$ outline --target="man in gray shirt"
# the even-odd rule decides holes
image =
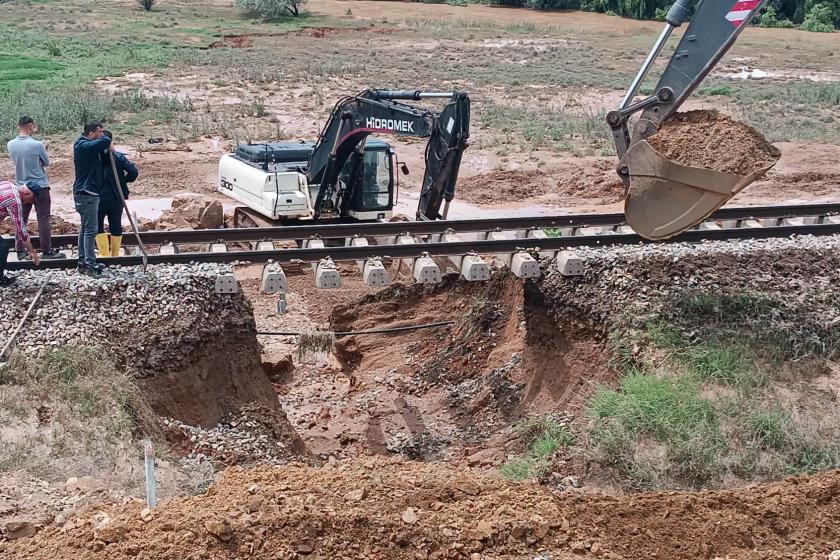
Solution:
[[[32,118],[28,116],[24,116],[19,119],[19,135],[8,142],[7,146],[9,154],[15,166],[16,182],[18,186],[28,186],[35,196],[34,203],[24,204],[22,210],[23,221],[27,221],[34,205],[37,216],[39,240],[42,258],[47,259],[63,258],[66,256],[52,248],[50,225],[51,203],[50,190],[45,169],[49,164],[49,159],[43,143],[32,138],[32,134],[37,131],[37,127]],[[26,258],[26,252],[19,241],[16,248],[20,259]]]

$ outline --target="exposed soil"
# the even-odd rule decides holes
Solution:
[[[276,384],[283,406],[313,453],[345,457],[368,454],[398,454],[423,461],[445,458],[483,464],[499,464],[519,442],[510,425],[525,415],[576,411],[594,382],[611,378],[603,348],[593,330],[574,325],[557,326],[547,315],[537,294],[523,292],[523,284],[500,274],[489,285],[458,282],[452,275],[440,287],[396,285],[345,304],[335,302],[328,329],[340,333],[453,321],[452,325],[403,332],[343,336],[337,340],[334,358],[308,359],[294,358],[295,370]],[[274,330],[314,331],[317,326],[299,316],[301,304],[311,319],[317,319],[328,302],[307,296],[301,303],[291,291],[289,315],[270,319]],[[273,337],[266,341],[270,361],[285,364],[295,347]]]
[[[78,233],[78,225],[67,221],[59,216],[50,215],[51,232],[53,235],[72,234]],[[30,214],[30,220],[27,224],[27,229],[31,235],[38,235],[37,216],[34,210]],[[9,235],[14,235],[14,227],[11,221],[7,220],[3,220],[0,224],[0,234]]]
[[[840,519],[840,475],[837,471],[732,491],[658,494],[612,497],[568,493],[557,495],[540,486],[510,483],[471,472],[441,469],[437,465],[373,459],[319,469],[294,466],[257,470],[227,469],[206,495],[174,500],[152,512],[141,515],[142,503],[91,510],[62,527],[42,532],[35,537],[0,545],[8,558],[50,559],[59,558],[152,558],[157,559],[290,558],[296,555],[324,558],[465,558],[472,553],[494,558],[530,558],[543,550],[558,558],[589,556],[611,559],[669,558],[673,560],[721,557],[751,559],[825,558],[838,544],[836,527]]]
[[[781,152],[771,144],[755,129],[713,110],[696,110],[674,115],[665,122],[658,132],[646,140],[662,155],[678,164],[715,170],[740,175],[747,175],[770,166],[780,158]]]
[[[548,168],[505,170],[498,170],[462,178],[457,185],[457,199],[478,204],[515,204],[523,201],[537,199],[541,203],[552,203],[568,205],[579,203],[590,203],[608,204],[620,201],[624,196],[623,186],[615,172],[615,163],[611,160],[600,158],[589,158],[585,163],[575,164],[567,163]]]

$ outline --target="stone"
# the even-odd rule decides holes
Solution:
[[[403,512],[401,517],[403,521],[408,524],[413,524],[418,521],[418,517],[413,507],[409,507]]]
[[[124,524],[112,520],[104,524],[94,530],[94,538],[106,543],[118,543],[124,539],[128,530]]]
[[[7,539],[12,540],[23,538],[29,538],[35,535],[37,531],[37,527],[34,523],[27,521],[14,521],[12,522],[8,522],[4,527],[4,532]]]
[[[496,464],[501,460],[500,453],[494,449],[482,449],[468,456],[466,459],[469,466],[491,466]]]
[[[296,546],[295,550],[298,555],[308,555],[314,553],[314,548],[310,545],[302,543]]]
[[[355,502],[361,501],[367,497],[367,493],[366,489],[362,488],[362,489],[353,490],[345,494],[344,498],[346,501]]]
[[[453,481],[454,488],[470,496],[476,496],[480,494],[481,488],[477,481],[470,477],[464,474],[462,474]]]
[[[227,522],[216,518],[209,518],[204,521],[204,526],[208,533],[225,542],[230,541],[232,537],[232,534],[230,526]]]

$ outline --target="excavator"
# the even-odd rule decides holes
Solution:
[[[654,240],[671,237],[696,225],[723,205],[738,192],[764,174],[772,165],[746,175],[737,175],[681,165],[662,156],[646,139],[655,134],[666,120],[674,114],[734,43],[738,36],[763,6],[767,0],[702,0],[694,6],[693,0],[677,0],[668,11],[665,26],[625,94],[618,110],[608,113],[607,122],[611,128],[619,160],[617,171],[625,186],[625,217],[628,224],[643,237]],[[652,94],[640,100],[634,100],[638,91],[673,31],[690,17],[691,21],[675,49]],[[640,113],[631,128],[629,118]]]
[[[246,206],[237,210],[234,221],[239,225],[258,225],[255,218],[276,221],[300,220],[321,221],[340,220],[372,221],[391,218],[398,187],[398,169],[407,174],[408,170],[388,143],[371,135],[377,133],[428,138],[425,154],[426,167],[416,216],[418,220],[446,219],[450,202],[453,198],[462,156],[469,138],[470,102],[467,93],[368,89],[356,95],[344,97],[336,103],[316,142],[280,142],[239,145],[234,153],[223,155],[220,160],[218,190]],[[439,113],[403,102],[445,98],[445,105]]]

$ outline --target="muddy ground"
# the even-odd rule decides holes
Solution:
[[[654,24],[585,13],[544,13],[483,7],[458,8],[408,4],[316,0],[308,6],[316,17],[303,29],[291,31],[260,25],[248,32],[225,4],[211,4],[209,10],[223,22],[212,41],[184,29],[171,37],[192,48],[206,40],[206,50],[163,67],[102,77],[95,82],[98,91],[139,95],[189,107],[178,113],[116,115],[117,143],[141,168],[140,180],[132,186],[132,208],[142,218],[156,219],[176,194],[193,193],[234,206],[215,190],[218,158],[241,140],[315,138],[337,98],[370,87],[466,89],[473,104],[470,146],[464,156],[453,216],[466,217],[484,213],[576,210],[609,211],[619,210],[622,194],[615,172],[612,142],[603,115],[620,101],[621,91],[654,34]],[[779,147],[783,156],[768,177],[739,194],[732,204],[762,204],[801,200],[820,201],[836,199],[840,149],[830,135],[837,109],[820,104],[809,117],[790,96],[801,88],[827,88],[839,74],[821,35],[751,29],[708,79],[720,95],[701,89],[682,109],[714,109],[752,124]],[[53,164],[49,169],[56,215],[77,222],[69,190],[73,179],[69,136],[47,138]],[[409,138],[390,138],[412,173],[401,180],[405,198],[398,211],[411,215],[423,168],[423,141]],[[761,104],[742,92],[742,74],[759,66],[768,76],[754,80]],[[402,69],[399,84],[375,70],[384,53]],[[583,73],[594,49],[598,60],[614,60]],[[12,172],[7,157],[0,157],[0,175]],[[171,18],[185,17],[174,7]],[[439,20],[445,12],[455,20]],[[822,73],[811,69],[819,61]],[[282,51],[282,61],[272,55]]]

